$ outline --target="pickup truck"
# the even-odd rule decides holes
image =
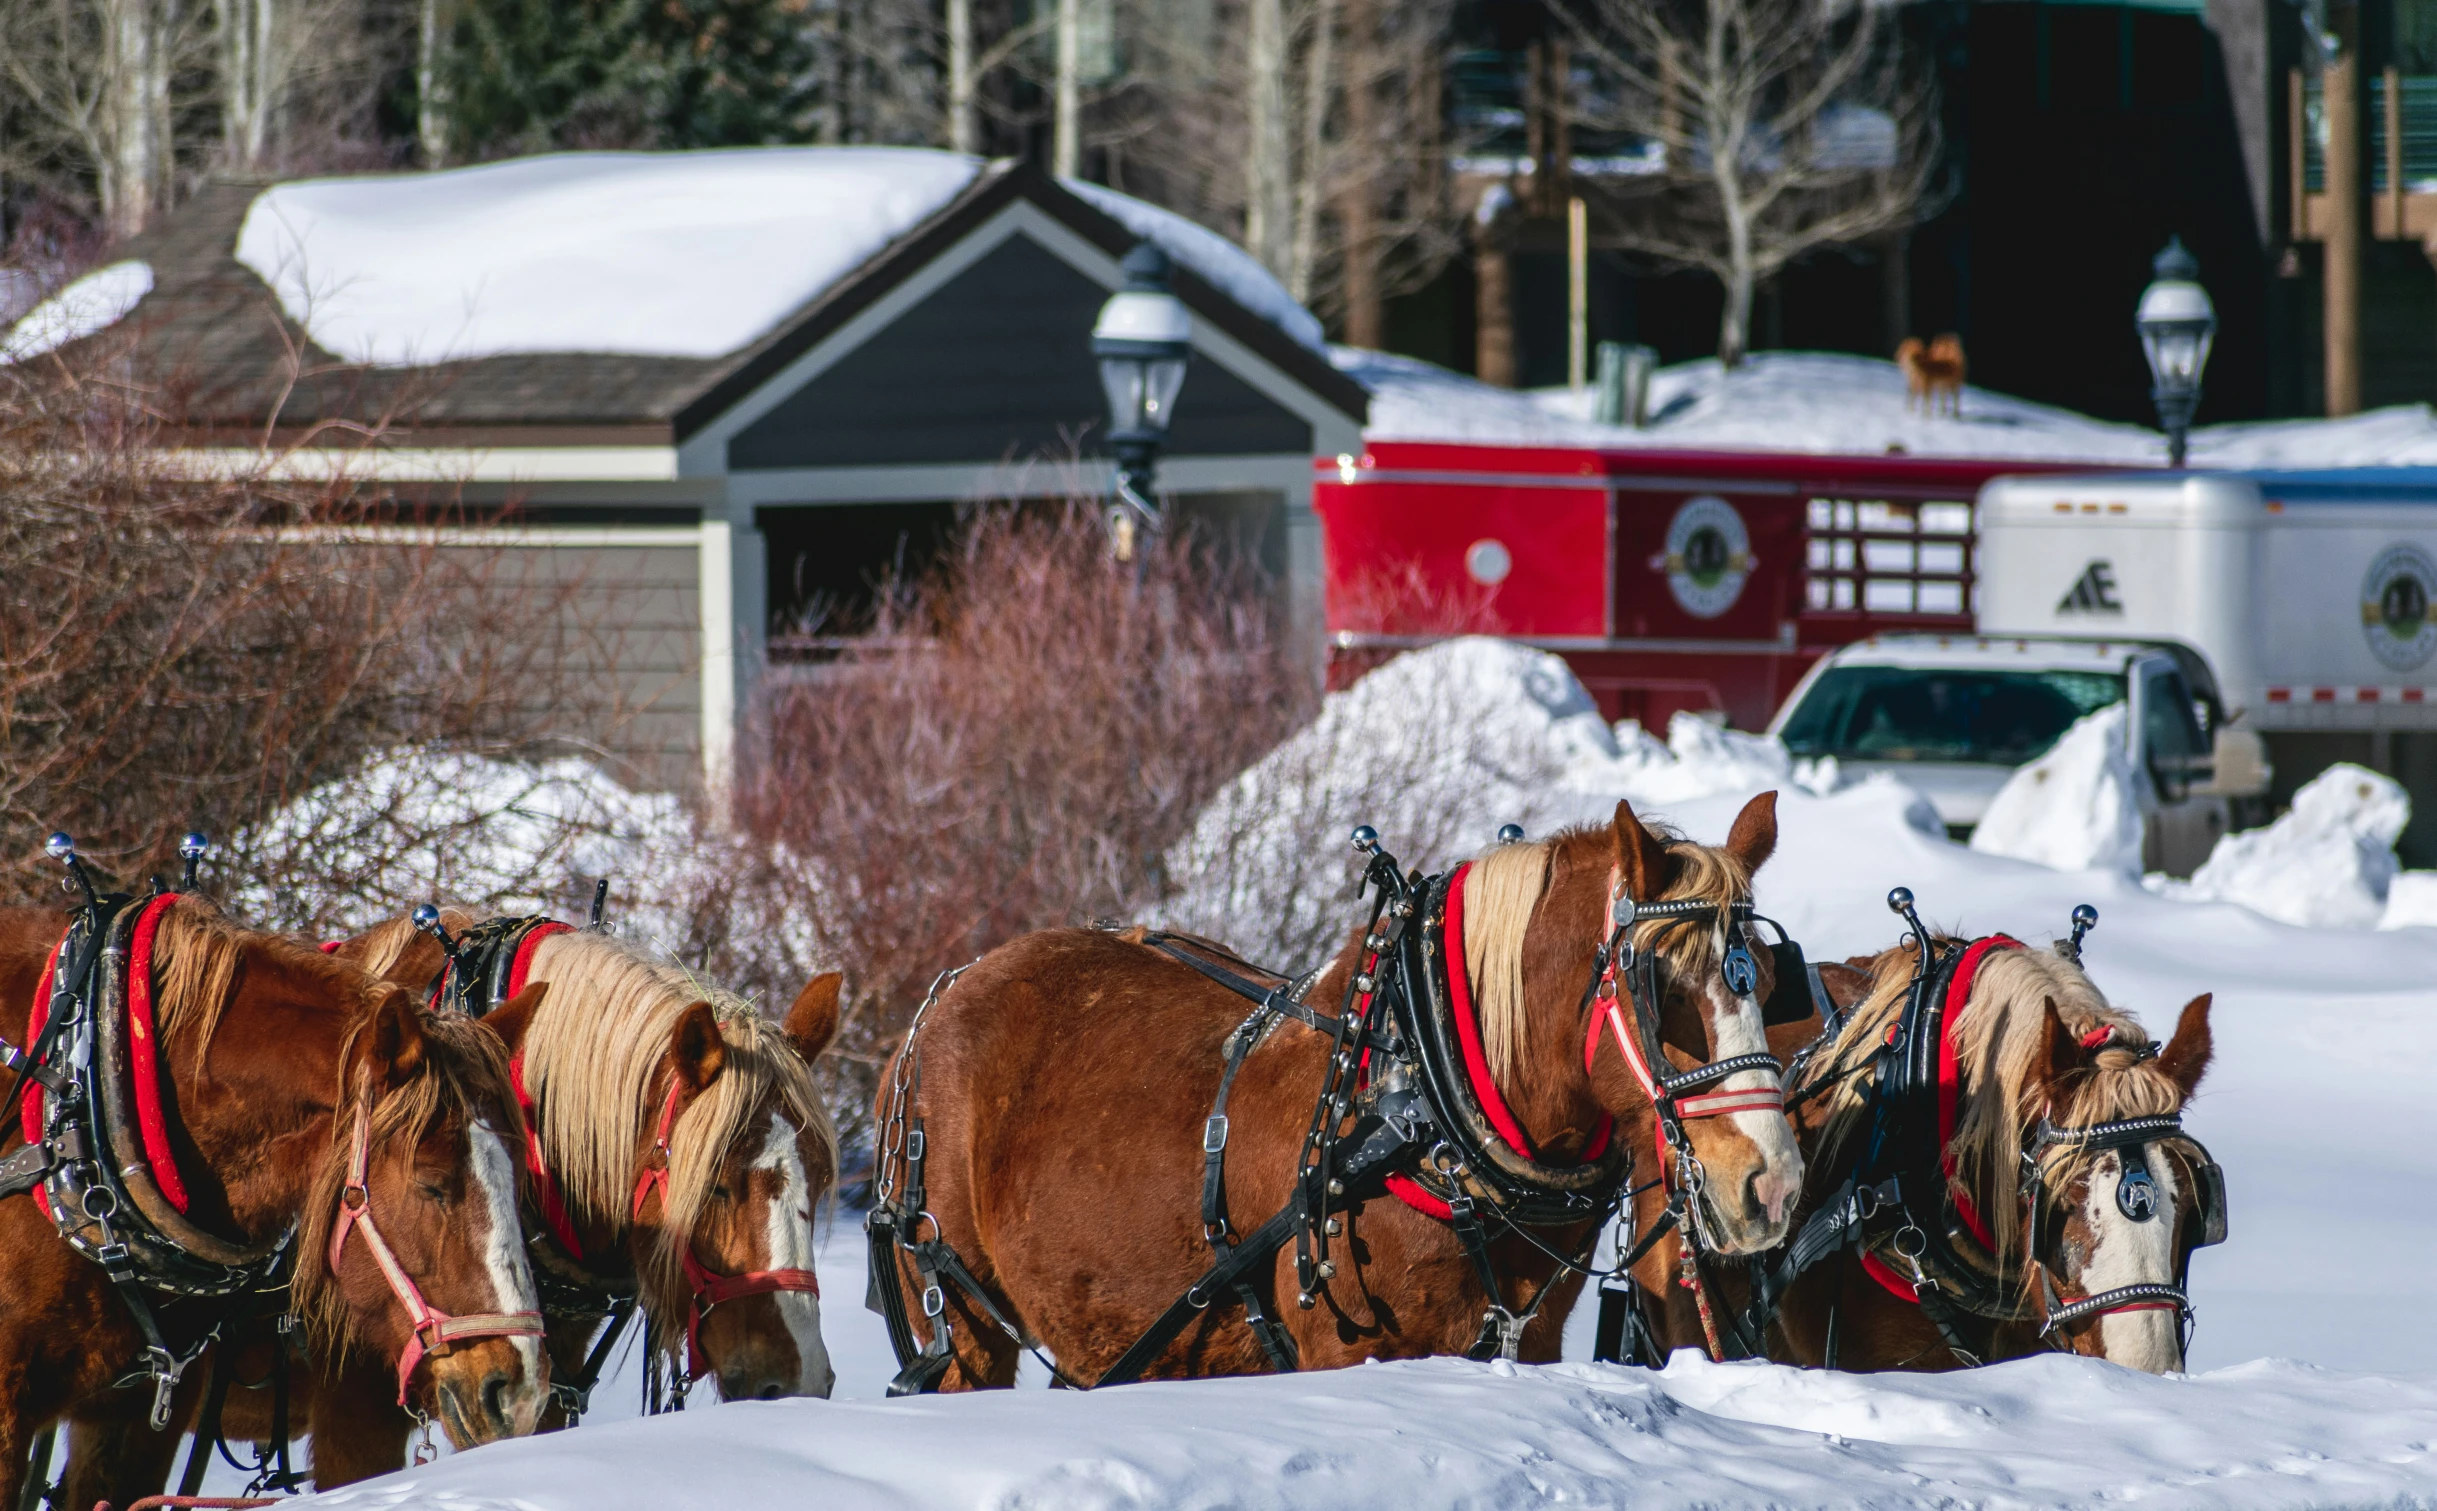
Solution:
[[[1954,838],[1966,839],[2015,769],[2043,755],[2080,717],[2128,700],[2127,754],[2141,779],[2145,868],[2188,876],[2226,831],[2262,821],[2269,773],[2259,736],[2231,724],[2207,659],[2174,640],[1886,634],[1839,649],[1815,664],[1779,711],[1769,730],[1798,758],[1834,757],[1844,773],[1893,772],[1925,794]]]

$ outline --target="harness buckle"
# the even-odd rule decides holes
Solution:
[[[944,1293],[942,1287],[934,1283],[926,1286],[920,1299],[922,1314],[927,1318],[937,1319],[944,1311]]]
[[[1202,1148],[1205,1154],[1218,1154],[1226,1148],[1230,1122],[1225,1114],[1210,1116],[1206,1121]]]
[[[907,1159],[918,1162],[924,1158],[927,1141],[925,1131],[921,1128],[917,1127],[906,1131],[904,1145]]]

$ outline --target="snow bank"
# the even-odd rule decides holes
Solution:
[[[2223,836],[2188,883],[2161,883],[2166,895],[2192,900],[2217,900],[2238,903],[2272,919],[2307,927],[2364,929],[2380,925],[2387,913],[2390,887],[2400,867],[2392,848],[2411,817],[2408,794],[2390,778],[2356,765],[2339,762],[2297,791],[2289,811],[2265,828]]]
[[[154,286],[153,269],[143,261],[122,261],[84,274],[32,309],[0,338],[0,366],[24,361],[105,330],[130,314]]]
[[[2127,705],[2116,703],[2079,719],[2043,757],[2016,770],[1997,794],[1971,836],[1971,848],[1979,853],[2032,861],[2064,871],[2108,870],[2134,876],[2140,875],[2143,831],[2140,797],[2144,779],[2126,750]]]
[[[1852,1377],[1765,1366],[1715,1366],[1682,1354],[1662,1372],[1580,1364],[1539,1368],[1438,1359],[1281,1377],[1145,1384],[1100,1392],[1005,1392],[896,1401],[748,1403],[505,1443],[318,1497],[310,1505],[521,1511],[815,1505],[834,1511],[1017,1511],[1021,1508],[1263,1508],[1631,1506],[1643,1511],[2080,1506],[2127,1502],[2228,1511],[2426,1506],[2437,1497],[2436,1380],[2351,1376],[2268,1360],[2194,1378],[2159,1379],[2073,1356],[2048,1356],[1957,1375]]]
[[[299,181],[268,188],[251,206],[235,250],[318,344],[349,361],[394,366],[523,353],[586,352],[708,359],[742,349],[946,206],[982,172],[979,159],[926,149],[875,147],[776,147],[666,153],[623,152],[554,154],[435,173]],[[1073,182],[1070,188],[1307,346],[1321,346],[1319,323],[1248,253],[1182,217],[1099,187]]]
[[[2395,875],[2389,885],[2384,909],[2377,926],[2383,930],[2411,927],[2437,927],[2437,871],[2402,871]]]
[[[1839,787],[1832,766],[1797,771],[1781,743],[1678,713],[1663,742],[1631,720],[1610,727],[1564,660],[1508,641],[1468,636],[1397,657],[1326,700],[1320,716],[1214,797],[1167,861],[1179,890],[1160,911],[1162,922],[1221,938],[1261,959],[1306,962],[1334,943],[1360,863],[1344,841],[1355,824],[1370,824],[1403,863],[1437,870],[1490,844],[1500,826],[1515,822],[1535,836],[1567,823],[1608,822],[1620,797],[1660,819],[1675,805],[1772,789],[1823,796]],[[1908,787],[1882,775],[1855,801],[1887,803],[1899,823],[1940,833],[1934,810]]]
[[[360,927],[432,900],[521,912],[565,907],[573,897],[589,898],[591,877],[625,878],[618,900],[622,909],[637,901],[635,881],[659,882],[672,859],[686,850],[690,822],[675,797],[631,793],[580,759],[527,763],[408,748],[374,758],[350,776],[314,789],[232,844],[236,863],[287,879],[279,896],[241,891],[231,900],[244,912],[296,927]]]

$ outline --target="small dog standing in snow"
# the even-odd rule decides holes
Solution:
[[[1967,362],[1959,334],[1943,333],[1925,345],[1919,338],[1906,338],[1896,349],[1895,362],[1906,378],[1908,389],[1907,410],[1916,408],[1933,415],[1942,412],[1959,418]]]

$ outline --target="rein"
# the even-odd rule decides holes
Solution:
[[[813,1271],[800,1268],[778,1268],[725,1276],[712,1271],[695,1259],[689,1243],[681,1252],[681,1271],[691,1291],[686,1337],[688,1380],[699,1378],[711,1368],[700,1349],[699,1331],[707,1312],[720,1303],[756,1295],[793,1291],[820,1295],[819,1279]],[[678,1111],[679,1088],[673,1079],[656,1124],[653,1149],[634,1191],[629,1220],[640,1222],[647,1197],[657,1194],[664,1212],[668,1204],[671,1136]]]
[[[543,1337],[542,1316],[535,1311],[449,1315],[431,1306],[381,1235],[374,1214],[368,1183],[370,1110],[365,1099],[358,1098],[347,1177],[339,1195],[337,1216],[326,1256],[333,1274],[339,1270],[349,1238],[359,1232],[410,1321],[410,1335],[398,1359],[398,1405],[407,1407],[413,1370],[427,1354],[445,1354],[457,1342],[486,1337]]]

